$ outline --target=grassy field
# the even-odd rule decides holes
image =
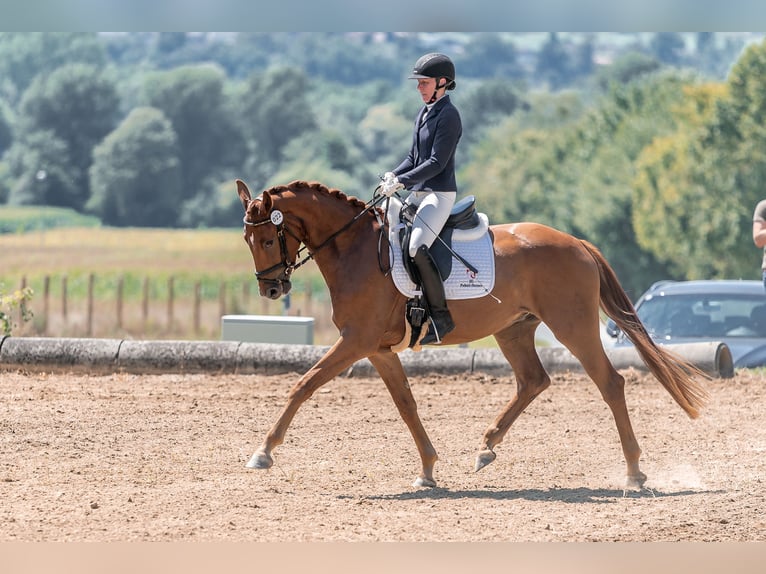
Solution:
[[[295,278],[289,309],[285,309],[284,301],[269,301],[258,296],[252,261],[238,229],[188,230],[158,229],[121,229],[97,227],[93,228],[58,228],[29,232],[0,234],[0,287],[9,292],[25,284],[34,290],[31,306],[35,319],[13,331],[17,335],[41,334],[51,336],[85,336],[89,277],[93,275],[93,315],[91,335],[107,337],[209,339],[220,339],[220,314],[227,313],[315,315],[315,343],[330,344],[335,340],[335,330],[330,322],[329,298],[320,274],[313,264],[307,264]],[[192,318],[194,290],[198,283],[201,297],[200,329],[196,332]],[[149,288],[149,321],[143,320],[144,282]],[[118,284],[123,284],[122,312],[117,309]],[[168,309],[171,278],[174,297],[172,314]],[[62,298],[66,281],[66,303]],[[44,296],[47,281],[48,297]]]
[[[66,227],[100,227],[100,221],[95,217],[81,214],[71,209],[56,207],[19,206],[0,206],[0,233],[21,233],[27,231]]]

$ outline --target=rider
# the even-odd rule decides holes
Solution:
[[[411,191],[406,202],[417,207],[408,251],[417,269],[431,316],[431,325],[421,344],[440,342],[445,335],[454,329],[454,324],[447,306],[442,279],[429,250],[447,219],[456,200],[455,153],[462,131],[461,117],[446,92],[455,88],[455,67],[449,57],[440,53],[429,53],[418,59],[409,78],[417,80],[417,88],[425,105],[417,114],[411,148],[407,156],[398,167],[384,175],[381,192],[389,197],[398,190],[407,189]]]

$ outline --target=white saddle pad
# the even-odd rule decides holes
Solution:
[[[452,300],[478,298],[489,294],[494,287],[495,275],[494,253],[490,235],[487,231],[488,222],[485,214],[479,214],[485,229],[478,237],[471,237],[474,233],[464,234],[472,238],[465,240],[460,239],[463,230],[453,231],[452,249],[479,271],[475,274],[453,256],[451,273],[444,282],[446,299]],[[403,224],[391,225],[389,232],[391,275],[398,290],[409,299],[421,293],[412,281],[403,265],[399,234]],[[389,208],[389,222],[398,221],[398,210],[396,217],[391,217],[393,209]]]

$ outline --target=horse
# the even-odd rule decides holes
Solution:
[[[617,428],[627,468],[626,487],[641,489],[648,477],[638,467],[641,450],[633,430],[625,399],[624,379],[609,360],[600,337],[599,308],[630,338],[648,369],[692,420],[697,417],[708,396],[698,378],[706,376],[689,362],[653,343],[610,264],[593,244],[534,221],[490,225],[489,230],[497,275],[491,292],[482,297],[448,302],[456,326],[439,345],[462,344],[493,335],[516,380],[516,393],[484,432],[474,465],[477,472],[496,459],[495,448],[524,409],[552,383],[535,349],[535,331],[542,321],[580,363],[610,409]],[[389,258],[386,230],[388,224],[381,208],[317,182],[297,181],[267,189],[254,198],[245,182],[238,178],[235,185],[244,210],[244,238],[253,259],[260,295],[274,301],[290,292],[292,271],[313,258],[327,285],[332,305],[332,319],[340,334],[335,344],[291,387],[285,406],[246,466],[255,470],[273,467],[273,450],[283,442],[288,427],[302,404],[318,389],[362,359],[367,358],[384,382],[417,447],[422,468],[412,487],[435,487],[434,468],[438,455],[418,415],[416,402],[397,352],[407,335],[405,312],[407,298],[396,288],[381,261]],[[303,250],[309,251],[303,260],[297,261]]]

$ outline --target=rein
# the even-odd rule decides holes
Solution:
[[[289,260],[286,243],[285,233],[290,234],[299,244],[303,244],[296,253],[295,260],[299,257],[302,251],[309,249],[298,236],[286,226],[283,213],[278,210],[272,210],[268,218],[260,221],[249,221],[246,214],[243,219],[245,226],[256,227],[270,223],[276,226],[282,261],[262,271],[255,271],[256,280],[274,280],[263,277],[278,269],[284,269],[285,280],[275,279],[280,282],[287,280],[294,271],[309,261],[313,259],[316,253],[325,247],[337,237],[348,229],[365,214],[375,208],[386,197],[381,195],[366,203],[364,209],[339,229],[333,233],[316,247],[313,251],[309,251],[303,259],[297,262]]]

